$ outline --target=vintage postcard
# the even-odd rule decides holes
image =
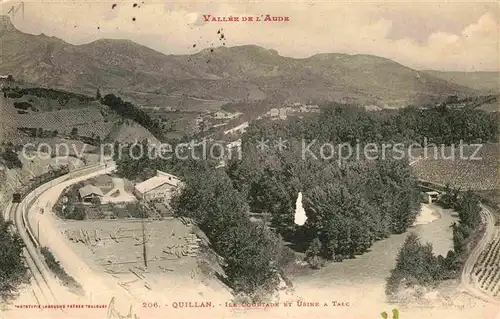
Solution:
[[[499,192],[500,10],[499,2],[451,1],[311,1],[39,0],[1,0],[0,21],[0,318],[97,318],[108,319],[191,318],[500,319],[500,196]]]

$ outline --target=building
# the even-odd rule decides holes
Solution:
[[[157,175],[141,183],[135,185],[134,191],[134,195],[139,199],[148,201],[157,200],[162,200],[169,201],[174,191],[181,187],[182,183],[179,178],[175,176],[158,170]]]
[[[425,192],[427,198],[428,204],[433,204],[431,203],[439,199],[439,192],[435,191],[427,191],[429,192]]]
[[[91,203],[94,201],[93,200],[97,199],[101,200],[104,195],[101,190],[101,189],[93,185],[89,184],[79,189],[80,200],[85,203]]]

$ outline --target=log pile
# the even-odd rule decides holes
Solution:
[[[189,256],[190,257],[196,257],[199,246],[199,241],[202,241],[194,234],[189,234],[183,237],[184,243],[180,244],[168,245],[164,250],[163,248],[163,253],[171,256],[175,256],[177,259],[180,258]]]
[[[74,229],[72,230],[65,230],[64,233],[67,238],[71,241],[77,243],[82,243],[86,245],[87,246],[92,247],[94,246],[102,240],[102,233],[100,229],[94,229],[96,230],[90,232],[86,230],[80,229]]]

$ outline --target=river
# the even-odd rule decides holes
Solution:
[[[432,244],[434,253],[446,256],[447,251],[453,248],[451,224],[458,219],[451,210],[441,208],[435,204],[429,205],[422,205],[421,214],[417,220],[425,221],[408,229],[406,233],[397,235],[393,235],[388,238],[375,242],[370,251],[353,259],[349,259],[336,263],[329,263],[321,269],[316,271],[306,272],[307,282],[311,283],[315,282],[326,285],[337,283],[365,284],[369,282],[378,284],[384,283],[395,263],[395,258],[407,235],[411,232],[418,234],[422,242],[428,242]],[[299,275],[297,280],[306,279]],[[433,217],[429,218],[430,213]]]

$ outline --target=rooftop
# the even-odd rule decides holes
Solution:
[[[439,195],[439,192],[435,191],[429,191],[427,192],[426,193],[426,194],[431,195]]]
[[[136,185],[135,187],[137,191],[143,194],[154,189],[166,184],[176,187],[180,186],[181,182],[178,178],[173,175],[159,171],[157,171],[157,175],[143,182]]]
[[[93,185],[89,184],[79,189],[79,193],[81,198],[94,194],[100,196],[104,196],[104,195],[101,190],[101,189]]]

